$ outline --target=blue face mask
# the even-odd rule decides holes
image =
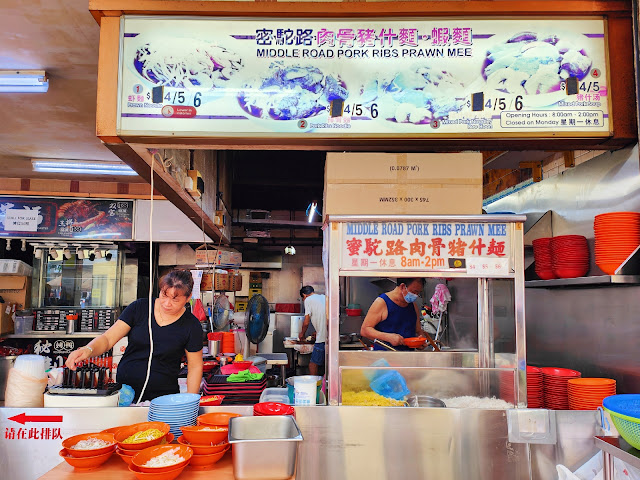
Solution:
[[[420,296],[407,290],[407,292],[404,296],[405,301],[408,303],[412,303]]]

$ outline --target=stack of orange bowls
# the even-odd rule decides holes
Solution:
[[[568,397],[571,410],[595,410],[602,405],[603,398],[616,394],[616,380],[605,378],[577,378],[568,381]]]
[[[183,435],[178,438],[178,443],[193,449],[193,456],[191,457],[190,468],[198,470],[202,470],[210,468],[221,459],[230,448],[228,441],[228,427],[224,426],[217,426],[202,425],[198,426],[187,426],[181,428]]]
[[[545,367],[541,369],[543,375],[544,393],[544,405],[546,409],[563,410],[569,410],[568,389],[568,380],[581,377],[581,373],[577,371],[564,368]]]
[[[596,263],[601,270],[609,275],[613,275],[617,269],[640,244],[640,213],[634,212],[615,212],[596,215],[594,222],[595,244],[595,253]]]
[[[223,332],[223,336],[221,344],[221,353],[225,354],[228,353],[235,353],[235,345],[234,332]]]

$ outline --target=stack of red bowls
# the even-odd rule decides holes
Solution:
[[[559,278],[572,278],[585,276],[589,270],[589,247],[587,244],[587,238],[580,235],[563,235],[551,238],[551,254],[553,265],[553,273]]]
[[[552,238],[547,237],[537,239],[532,242],[534,251],[535,269],[536,274],[543,280],[548,280],[557,278],[553,271],[553,265],[551,249],[551,244]]]
[[[527,403],[529,408],[541,408],[544,406],[543,395],[543,381],[541,369],[537,367],[527,366]],[[511,403],[515,403],[514,378],[512,373],[505,372],[500,377],[500,395],[503,400]]]
[[[616,380],[605,378],[577,378],[568,381],[568,397],[571,410],[595,410],[602,405],[603,399],[609,396],[616,394]]]
[[[542,371],[539,367],[527,366],[527,402],[528,408],[544,408],[544,392]]]
[[[290,415],[294,415],[295,410],[293,406],[282,403],[274,402],[262,402],[254,405],[253,412],[254,416],[273,416]]]
[[[572,369],[549,367],[545,367],[540,369],[542,370],[544,390],[544,405],[546,409],[563,410],[569,410],[570,407],[568,397],[568,382],[569,380],[581,377],[581,373]]]
[[[617,269],[640,244],[640,213],[634,212],[615,212],[596,215],[594,222],[595,244],[595,251],[596,263],[601,270],[609,275],[613,275]]]

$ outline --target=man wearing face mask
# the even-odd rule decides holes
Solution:
[[[361,329],[361,335],[372,340],[378,339],[394,346],[398,350],[409,350],[404,344],[404,339],[419,336],[426,336],[421,327],[419,311],[415,301],[422,293],[425,282],[425,278],[397,278],[397,287],[393,290],[379,296],[372,304],[363,322]],[[382,350],[385,349],[376,344],[373,349]]]

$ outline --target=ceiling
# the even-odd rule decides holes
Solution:
[[[33,177],[30,158],[49,158],[103,160],[119,160],[116,156],[103,146],[95,134],[96,88],[99,35],[99,27],[89,12],[87,0],[2,0],[0,20],[0,69],[44,69],[50,78],[49,92],[42,94],[16,94],[0,93],[0,100],[4,114],[10,114],[10,120],[6,118],[0,127],[0,167],[5,177]],[[118,177],[120,181],[132,181],[132,177]],[[56,178],[47,173],[46,178]]]

